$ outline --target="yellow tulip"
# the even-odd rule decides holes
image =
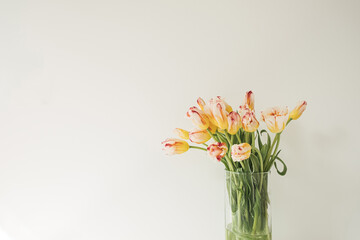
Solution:
[[[248,132],[252,132],[256,131],[259,126],[259,123],[255,116],[255,113],[253,111],[249,111],[243,116],[242,121],[242,126],[244,130],[244,131]]]
[[[194,143],[201,144],[206,142],[211,139],[211,135],[209,134],[207,130],[197,130],[199,131],[194,131],[189,133],[189,140]]]
[[[239,114],[239,113],[233,111],[229,113],[228,118],[228,128],[227,130],[229,134],[234,135],[236,134],[241,127],[241,118]]]
[[[230,111],[231,113],[232,109],[222,98],[218,96],[216,99],[211,99],[209,102],[209,108],[210,112],[209,114],[211,115],[212,121],[219,129],[223,130],[227,129],[228,125],[228,122],[227,117]]]
[[[251,153],[251,146],[247,143],[243,143],[239,144],[236,144],[232,146],[231,151],[231,155],[234,162],[239,162],[245,160],[249,158]]]
[[[210,157],[217,159],[219,162],[224,157],[228,150],[228,149],[225,143],[222,143],[219,142],[212,144],[207,147],[207,151]]]
[[[307,105],[307,102],[306,101],[303,101],[299,102],[297,106],[294,108],[290,114],[289,118],[290,118],[294,120],[298,119],[302,114],[305,110]]]
[[[262,112],[261,113],[262,119],[266,124],[269,130],[274,133],[278,133],[283,131],[289,118],[288,112],[288,108],[286,107],[274,107],[269,109]]]
[[[170,138],[162,142],[163,148],[163,149],[166,153],[168,155],[180,154],[185,152],[188,151],[189,147],[189,145],[186,141],[178,139]]]
[[[209,124],[209,120],[206,114],[201,110],[196,107],[191,107],[187,113],[187,117],[192,120],[193,124],[199,129],[204,130],[208,128],[210,123]]]
[[[254,110],[254,95],[252,91],[248,91],[245,96],[245,105],[252,110]]]
[[[216,133],[217,127],[218,126],[214,125],[210,120],[209,129],[208,127],[209,131],[213,134]]]
[[[176,135],[182,139],[187,140],[189,139],[189,132],[185,130],[179,128],[175,128],[174,131],[175,135]]]

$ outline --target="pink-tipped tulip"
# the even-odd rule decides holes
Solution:
[[[241,105],[239,108],[238,112],[241,118],[242,119],[245,115],[246,113],[251,112],[251,109],[246,105]]]
[[[218,96],[218,97],[209,101],[209,115],[211,115],[211,119],[212,123],[218,127],[219,129],[223,130],[227,129],[228,125],[228,121],[227,118],[228,114],[232,111],[232,109],[222,98]]]
[[[245,160],[249,158],[251,153],[251,146],[247,143],[243,143],[239,144],[236,144],[232,146],[231,151],[232,158],[234,162],[239,162]]]
[[[207,130],[197,130],[199,131],[194,131],[189,133],[189,140],[194,143],[201,144],[206,142],[211,139],[211,135],[209,134]]]
[[[283,131],[289,118],[288,109],[287,107],[274,107],[261,112],[261,114],[262,120],[265,122],[269,130],[274,133],[279,133]]]
[[[229,113],[228,118],[228,128],[227,130],[229,134],[234,135],[236,134],[241,127],[241,118],[239,114],[239,113],[233,111]]]
[[[178,139],[170,138],[162,142],[163,148],[163,149],[166,153],[168,155],[180,154],[185,152],[188,151],[189,147],[189,145],[186,141]]]
[[[256,131],[259,126],[259,123],[255,116],[255,113],[253,111],[249,111],[243,116],[242,121],[242,126],[244,130],[244,131],[248,132],[252,132]]]
[[[289,118],[293,119],[294,120],[298,119],[303,113],[305,111],[307,104],[307,102],[305,101],[300,101],[296,107],[294,108],[290,114]]]
[[[207,151],[210,157],[217,159],[219,162],[224,157],[228,150],[228,149],[225,143],[218,142],[213,144],[212,144],[207,147]]]
[[[203,130],[207,129],[209,126],[209,120],[206,114],[201,110],[196,107],[192,107],[188,110],[187,115],[187,117],[192,121],[196,128]]]
[[[245,105],[246,105],[252,110],[254,110],[254,95],[252,91],[248,91],[245,96]]]

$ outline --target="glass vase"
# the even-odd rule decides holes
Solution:
[[[225,190],[225,214],[226,240],[272,240],[271,215],[269,192],[269,178],[270,172],[258,173],[251,173],[226,171]]]

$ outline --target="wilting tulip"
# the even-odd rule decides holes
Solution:
[[[163,148],[164,151],[169,155],[180,154],[185,152],[188,151],[189,147],[189,145],[186,141],[178,139],[170,138],[162,142]]]
[[[286,107],[274,107],[269,109],[262,112],[261,113],[262,119],[266,124],[269,130],[274,133],[278,133],[283,131],[289,118],[288,112],[288,108]]]
[[[205,113],[201,110],[196,107],[191,107],[187,113],[187,117],[192,120],[193,124],[199,129],[204,130],[208,128],[209,126],[209,120]]]
[[[242,144],[237,144],[233,145],[231,149],[231,153],[233,161],[238,162],[242,161],[249,158],[251,153],[251,146],[247,143],[240,143]]]
[[[206,142],[211,139],[211,135],[206,131],[208,130],[197,130],[199,131],[194,131],[189,133],[189,140],[194,143],[201,144]]]
[[[228,128],[227,130],[229,134],[234,135],[236,134],[241,127],[241,119],[240,115],[236,112],[233,111],[229,113],[228,118]]]
[[[246,105],[252,110],[254,110],[254,95],[252,91],[248,91],[245,96],[245,105]]]
[[[248,132],[252,132],[256,131],[259,126],[259,123],[255,116],[255,113],[253,111],[249,111],[243,116],[242,121],[242,126],[244,130],[244,131]]]
[[[175,135],[176,135],[182,139],[187,140],[189,139],[189,132],[185,130],[179,128],[175,128],[174,131]]]
[[[228,150],[228,149],[225,143],[221,143],[220,142],[212,144],[207,147],[207,151],[210,157],[215,158],[219,161],[224,157]]]
[[[289,118],[290,118],[294,120],[298,119],[302,114],[305,110],[307,105],[307,102],[306,101],[303,101],[299,102],[297,106],[294,108],[290,114]]]

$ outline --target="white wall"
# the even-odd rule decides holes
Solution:
[[[208,99],[219,94],[235,107],[241,104],[245,92],[251,89],[256,93],[256,111],[275,105],[293,106],[301,99],[308,100],[308,108],[302,117],[287,128],[282,139],[282,156],[290,168],[286,177],[272,175],[273,239],[280,240],[326,239],[350,240],[357,238],[360,214],[359,104],[360,76],[360,2],[355,0],[251,1],[136,0],[132,1],[12,1],[0,0],[0,238],[8,240],[37,240],[188,239],[224,240],[223,205],[223,167],[200,152],[189,152],[181,156],[165,157],[161,151],[160,141],[171,136],[174,127],[192,128],[185,116],[188,107],[194,105],[198,95]]]

